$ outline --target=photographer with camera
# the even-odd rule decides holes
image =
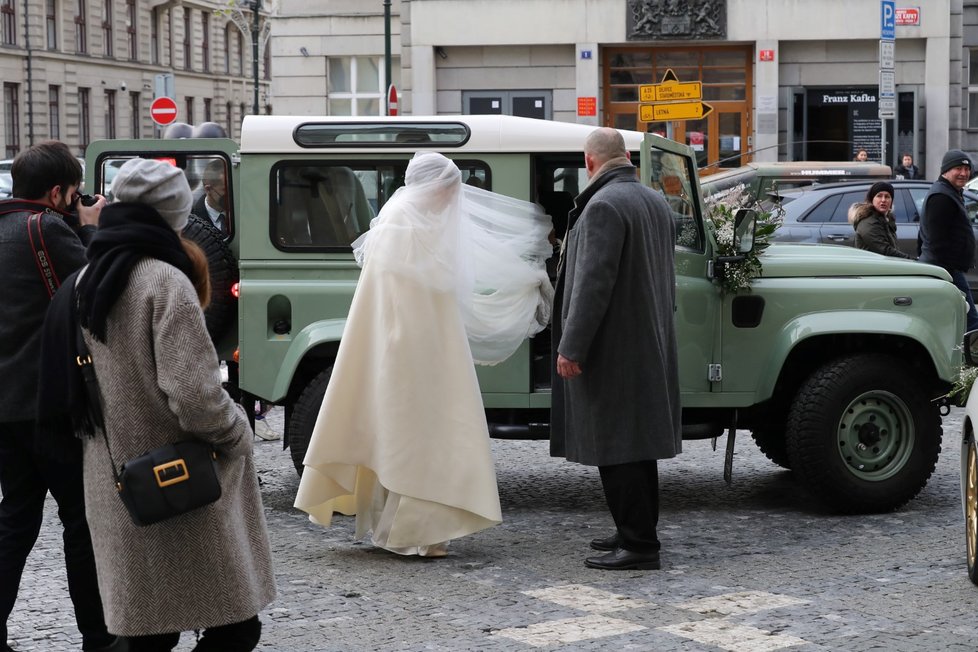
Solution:
[[[58,513],[64,527],[64,543],[68,585],[84,650],[120,650],[125,643],[108,633],[105,625],[83,495],[80,441],[69,438],[71,445],[56,451],[40,450],[35,444],[41,327],[51,297],[61,281],[86,263],[86,245],[94,235],[105,198],[77,195],[82,179],[82,166],[64,142],[46,141],[22,151],[12,163],[13,198],[0,202],[0,278],[4,278],[4,291],[0,296],[0,378],[0,603],[0,652],[7,652],[7,621],[15,602],[26,560],[40,533],[45,496],[49,490],[58,504]]]

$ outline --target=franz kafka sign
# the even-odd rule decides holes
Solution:
[[[726,0],[627,0],[626,25],[627,40],[684,39],[725,39],[727,22],[726,7]]]

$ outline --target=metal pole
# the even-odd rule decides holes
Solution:
[[[32,52],[29,35],[29,9],[28,0],[24,0],[24,17],[25,33],[26,65],[27,96],[26,100],[27,110],[28,145],[33,147],[34,141],[33,104]]]
[[[391,46],[391,0],[384,0],[385,49],[385,110],[385,115],[390,115],[390,96],[389,89],[392,83],[391,77],[392,73]]]
[[[258,60],[259,54],[259,12],[261,8],[261,0],[254,0],[252,8],[253,8],[252,42],[253,64],[254,95],[253,104],[253,114],[259,115],[259,64]]]

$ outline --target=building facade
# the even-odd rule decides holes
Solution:
[[[400,91],[399,111],[413,115],[498,112],[659,132],[690,145],[700,153],[700,164],[709,170],[736,166],[747,160],[850,160],[859,148],[892,165],[901,152],[911,153],[932,178],[948,147],[978,148],[978,68],[971,72],[971,46],[978,48],[978,2],[971,0],[896,1],[893,78],[883,79],[885,126],[879,121],[881,9],[879,0],[455,0],[402,0],[392,2],[393,81]],[[385,81],[377,71],[384,54],[383,0],[330,0],[284,0],[273,27],[276,107],[282,112],[350,115],[382,112]],[[679,83],[699,82],[703,107],[685,107],[692,113],[679,121],[663,117],[641,97],[642,87],[661,84],[669,71]]]
[[[178,107],[176,120],[193,125],[208,121],[220,123],[232,138],[238,137],[243,116],[254,111],[254,77],[250,2],[243,10],[226,2],[201,0],[35,0],[26,2],[0,0],[0,76],[2,80],[3,112],[0,116],[1,157],[10,158],[32,143],[48,139],[62,140],[81,156],[91,141],[102,138],[148,138],[160,134],[149,113],[154,96],[171,90],[168,85],[160,85],[160,75],[172,74],[172,95]],[[259,54],[259,110],[270,113],[270,57]],[[260,11],[258,34],[262,52],[271,52],[261,43],[269,11]]]

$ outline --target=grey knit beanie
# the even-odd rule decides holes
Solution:
[[[169,163],[150,159],[134,158],[123,164],[112,182],[112,193],[116,201],[144,203],[153,207],[174,230],[181,231],[187,223],[193,200],[191,189],[184,173],[181,169]]]
[[[960,165],[966,165],[970,168],[975,168],[968,154],[961,150],[953,149],[947,152],[944,156],[941,165],[940,172],[942,175],[949,170]]]

